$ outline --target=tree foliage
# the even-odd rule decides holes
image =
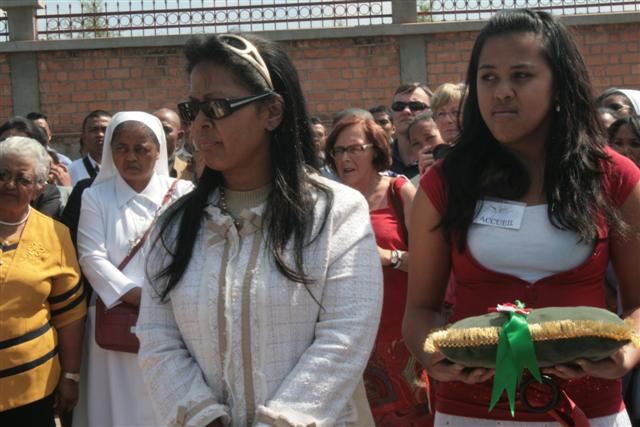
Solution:
[[[107,17],[104,13],[103,4],[101,0],[80,0],[78,12],[80,16],[74,16],[60,23],[60,29],[65,31],[66,37],[73,38],[96,38],[114,36],[113,31],[109,30]]]
[[[433,0],[418,0],[418,13],[417,22],[429,22],[433,21],[432,14],[431,16],[432,4]]]

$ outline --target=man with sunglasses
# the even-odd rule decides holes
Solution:
[[[390,170],[396,173],[404,175],[410,179],[419,174],[416,154],[411,146],[408,133],[409,124],[411,123],[415,116],[430,109],[430,99],[432,95],[432,91],[426,86],[419,83],[410,83],[408,84],[403,84],[396,90],[391,107],[392,113],[392,117],[396,132],[396,138],[392,144],[392,164]]]

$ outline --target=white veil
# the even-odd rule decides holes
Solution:
[[[113,133],[117,126],[126,121],[135,121],[143,124],[153,131],[159,143],[159,156],[154,168],[155,173],[159,175],[169,176],[167,151],[166,146],[166,140],[162,125],[158,118],[148,113],[137,111],[126,111],[115,114],[106,130],[101,162],[100,166],[100,170],[92,185],[105,181],[119,174],[114,164],[111,149],[111,145]]]
[[[632,105],[634,109],[635,115],[640,115],[640,91],[638,90],[626,89],[620,89],[619,92],[623,94],[628,98]]]

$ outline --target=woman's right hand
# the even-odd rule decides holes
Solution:
[[[494,373],[494,369],[480,368],[466,368],[459,364],[448,361],[440,351],[435,353],[425,353],[423,360],[424,367],[427,371],[430,377],[442,382],[455,381],[459,381],[468,384],[472,384],[484,382],[493,377]]]
[[[391,256],[391,250],[382,248],[379,246],[377,246],[378,252],[380,258],[381,264],[383,267],[390,266],[391,264],[390,260]]]

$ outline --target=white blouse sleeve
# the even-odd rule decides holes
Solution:
[[[83,192],[77,239],[79,260],[83,273],[87,278],[96,292],[100,297],[108,309],[119,301],[120,297],[137,285],[125,275],[109,260],[106,245],[108,231],[105,221],[106,211],[111,206],[103,206],[99,199],[101,195],[90,188]]]
[[[165,426],[204,426],[219,418],[225,425],[230,423],[229,408],[217,401],[211,389],[204,380],[202,371],[186,347],[176,322],[171,301],[161,303],[152,285],[147,281],[143,287],[142,298],[136,331],[141,343],[138,355],[138,361],[143,373],[143,377],[159,423]],[[158,270],[151,265],[149,266],[154,271]]]
[[[328,263],[323,294],[319,296],[322,307],[315,331],[315,339],[303,354],[294,368],[282,383],[276,393],[265,405],[258,408],[258,425],[299,426],[330,426],[347,421],[336,419],[344,410],[352,397],[369,358],[377,332],[382,306],[382,271],[366,203],[360,195],[348,193],[349,201],[344,194],[335,198],[330,218],[327,223],[329,244]]]

